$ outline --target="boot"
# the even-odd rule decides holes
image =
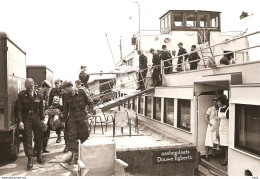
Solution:
[[[69,165],[73,165],[77,164],[77,157],[75,152],[72,152],[72,158],[69,164]]]
[[[66,145],[63,151],[65,153],[66,153],[70,150],[68,150],[68,145]]]
[[[35,150],[33,150],[33,157],[36,157],[37,155],[37,151]]]
[[[27,167],[28,170],[32,168],[33,168],[33,157],[32,156],[28,156],[28,160]]]
[[[44,159],[42,156],[41,152],[37,152],[37,162],[41,164],[44,163],[45,160]]]
[[[61,137],[59,133],[57,140],[56,139],[56,143],[60,143],[61,141]]]
[[[48,139],[44,139],[43,144],[43,153],[50,153],[50,150],[47,149],[48,141]]]

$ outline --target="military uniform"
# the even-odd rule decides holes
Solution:
[[[172,60],[165,61],[165,60],[173,58],[172,57],[172,56],[169,51],[165,50],[162,50],[161,53],[161,58],[163,62],[164,60],[164,67],[168,67],[170,68],[165,68],[164,70],[165,74],[170,74],[172,71]]]
[[[87,110],[92,110],[93,108],[93,102],[88,96],[86,92],[82,89],[76,89],[73,95],[71,92],[67,94],[66,95],[64,103],[64,121],[66,121],[68,126],[68,144],[69,150],[73,152],[72,153],[77,155],[78,147],[77,141],[79,138],[82,143],[89,137],[88,124],[86,108],[86,106],[87,106],[91,107]],[[74,164],[75,160],[76,159],[72,159],[71,164]]]
[[[53,97],[56,96],[58,96],[61,100],[62,98],[62,96],[59,88],[52,88],[49,94],[49,100],[48,104],[51,106],[52,105]],[[56,143],[60,143],[61,137],[60,138],[61,133],[61,129],[58,129],[57,128],[56,133],[58,136]],[[62,107],[60,109],[62,112]]]
[[[48,141],[50,137],[50,127],[48,122],[48,124],[47,131],[43,132],[43,152],[49,153],[48,149],[47,151]],[[44,92],[42,93],[44,104],[44,112],[49,109],[49,104],[50,106],[49,101],[49,96],[48,92]]]
[[[137,89],[141,89],[145,88],[144,83],[147,73],[148,68],[147,63],[148,63],[147,61],[147,57],[143,54],[142,53],[139,57],[139,70],[142,72],[139,72],[139,76],[138,78],[139,84],[139,88]]]
[[[178,67],[182,67],[181,66],[183,62],[183,59],[185,59],[185,62],[189,56],[188,55],[184,55],[186,56],[178,57],[178,60],[177,64],[178,62]],[[186,49],[184,48],[180,48],[178,52],[177,56],[183,55],[188,53]]]
[[[84,85],[87,89],[88,87],[88,85],[87,84],[89,79],[89,75],[87,74],[83,71],[81,71],[79,75],[79,80],[81,80],[81,81]]]
[[[196,70],[198,65],[199,61],[195,61],[201,58],[200,57],[198,53],[199,52],[193,52],[195,53],[191,53],[189,57],[190,66],[190,70]],[[196,62],[193,62],[194,61]]]
[[[35,146],[37,153],[37,159],[39,163],[43,163],[43,159],[41,157],[42,143],[42,139],[41,120],[42,122],[44,118],[43,111],[43,99],[42,95],[38,92],[34,91],[32,93],[28,90],[24,90],[26,91],[22,91],[18,94],[17,105],[17,110],[19,125],[21,121],[24,125],[24,130],[22,131],[23,139],[23,144],[25,153],[28,158],[28,163],[27,167],[30,168],[32,167],[32,160],[33,153],[32,140],[32,131],[34,134],[35,142]],[[28,166],[30,162],[31,164],[30,166]]]
[[[154,86],[158,86],[161,85],[161,59],[158,54],[153,54],[153,57],[152,62],[154,67],[152,75],[152,79],[153,83]]]

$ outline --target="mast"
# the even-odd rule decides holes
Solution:
[[[113,55],[111,47],[107,36],[107,33],[105,33],[106,37],[110,50],[113,61],[115,66],[116,66],[115,60]]]
[[[121,35],[120,37],[120,55],[121,63],[123,61],[122,54],[122,48],[121,39]]]

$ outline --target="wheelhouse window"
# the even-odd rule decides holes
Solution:
[[[182,27],[183,25],[183,15],[181,14],[173,14],[173,25],[176,27]]]
[[[150,117],[148,118],[152,118],[151,114],[151,110],[152,104],[151,105],[152,101],[152,97],[150,96],[146,96],[145,99],[146,97],[145,104],[145,116]]]
[[[211,14],[210,17],[210,27],[217,28],[218,26],[218,14]]]
[[[165,98],[164,103],[165,103],[164,108],[164,123],[172,125],[174,124],[174,99],[170,98]]]
[[[186,17],[186,27],[196,27],[196,14],[187,14]]]
[[[252,105],[248,105],[236,104],[235,107],[235,147],[249,152],[257,155],[260,156],[260,106]]]
[[[168,21],[167,20],[168,24],[167,22],[167,28],[170,29],[171,29],[171,15],[169,14],[167,19]]]
[[[156,120],[161,121],[161,98],[159,97],[154,97],[153,112],[153,118]]]
[[[191,100],[182,99],[178,99],[178,104],[177,108],[178,106],[177,121],[177,127],[178,127],[185,130],[190,131],[190,121],[191,113],[190,115],[191,105]]]
[[[138,113],[143,115],[143,109],[144,111],[143,104],[144,101],[143,97],[139,97],[139,108]]]
[[[165,24],[164,20],[165,22],[164,18],[162,21],[161,19],[161,30],[164,30],[165,28]]]
[[[208,26],[207,23],[207,15],[204,14],[200,14],[199,17],[199,24],[200,22],[199,26],[202,27],[207,27]]]

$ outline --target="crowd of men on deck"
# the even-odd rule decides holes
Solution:
[[[151,86],[161,86],[162,84],[161,62],[163,62],[163,68],[164,74],[171,74],[173,71],[174,64],[173,66],[172,60],[176,55],[176,51],[174,50],[171,52],[168,50],[166,45],[162,45],[162,50],[156,50],[152,48],[151,47],[150,52],[153,56],[152,61],[152,66],[153,72],[151,76],[152,82],[151,81]],[[199,63],[201,59],[199,54],[196,48],[196,44],[191,46],[191,51],[189,54],[187,51],[183,46],[183,42],[179,42],[181,43],[178,43],[179,50],[176,58],[178,57],[176,69],[177,72],[185,71],[194,70],[200,69],[199,64]],[[148,71],[147,58],[144,54],[142,50],[138,50],[139,58],[139,69],[138,76],[139,86],[136,90],[144,90],[145,88],[144,82]],[[229,55],[224,55],[224,56],[220,61],[220,65],[226,65],[235,64],[235,60],[232,58],[232,54],[227,54]],[[207,63],[207,66],[211,67],[215,65],[210,59]]]
[[[37,163],[45,163],[44,157],[41,154],[50,152],[47,148],[51,130],[56,131],[57,137],[56,143],[61,143],[61,131],[64,131],[65,147],[63,152],[68,152],[69,150],[72,154],[69,160],[70,165],[76,164],[78,156],[78,148],[77,141],[79,140],[83,143],[89,136],[88,118],[94,107],[93,102],[88,94],[87,83],[89,79],[89,75],[86,72],[86,66],[81,66],[81,71],[79,75],[79,79],[75,81],[75,87],[71,81],[63,81],[59,79],[54,81],[55,86],[53,89],[51,83],[46,80],[43,81],[40,88],[36,89],[34,81],[32,78],[27,78],[25,82],[25,90],[20,92],[18,95],[16,112],[19,124],[19,128],[22,132],[24,151],[28,158],[27,169],[33,169],[33,157],[37,157]],[[34,148],[32,145],[32,141],[34,141]]]
[[[168,74],[172,73],[173,69],[172,58],[176,56],[176,51],[172,51],[172,53],[168,50],[166,45],[162,45],[162,50],[157,50],[156,52],[154,48],[150,49],[150,52],[153,56],[152,60],[153,72],[151,78],[152,76],[152,86],[162,86],[161,61],[163,61],[164,67],[164,74]],[[177,45],[179,46],[179,50],[177,56],[178,56],[178,60],[176,70],[178,71],[182,71],[184,67],[183,66],[184,62],[188,61],[190,70],[194,70],[197,69],[200,57],[198,53],[194,50],[196,50],[196,45],[192,45],[191,48],[191,52],[196,52],[189,54],[188,54],[187,50],[183,47],[183,43],[181,42]],[[142,50],[138,50],[139,58],[139,69],[140,71],[138,77],[139,75],[139,86],[136,90],[142,90],[145,88],[144,85],[144,80],[146,77],[148,69],[147,63],[147,57],[143,54]]]

